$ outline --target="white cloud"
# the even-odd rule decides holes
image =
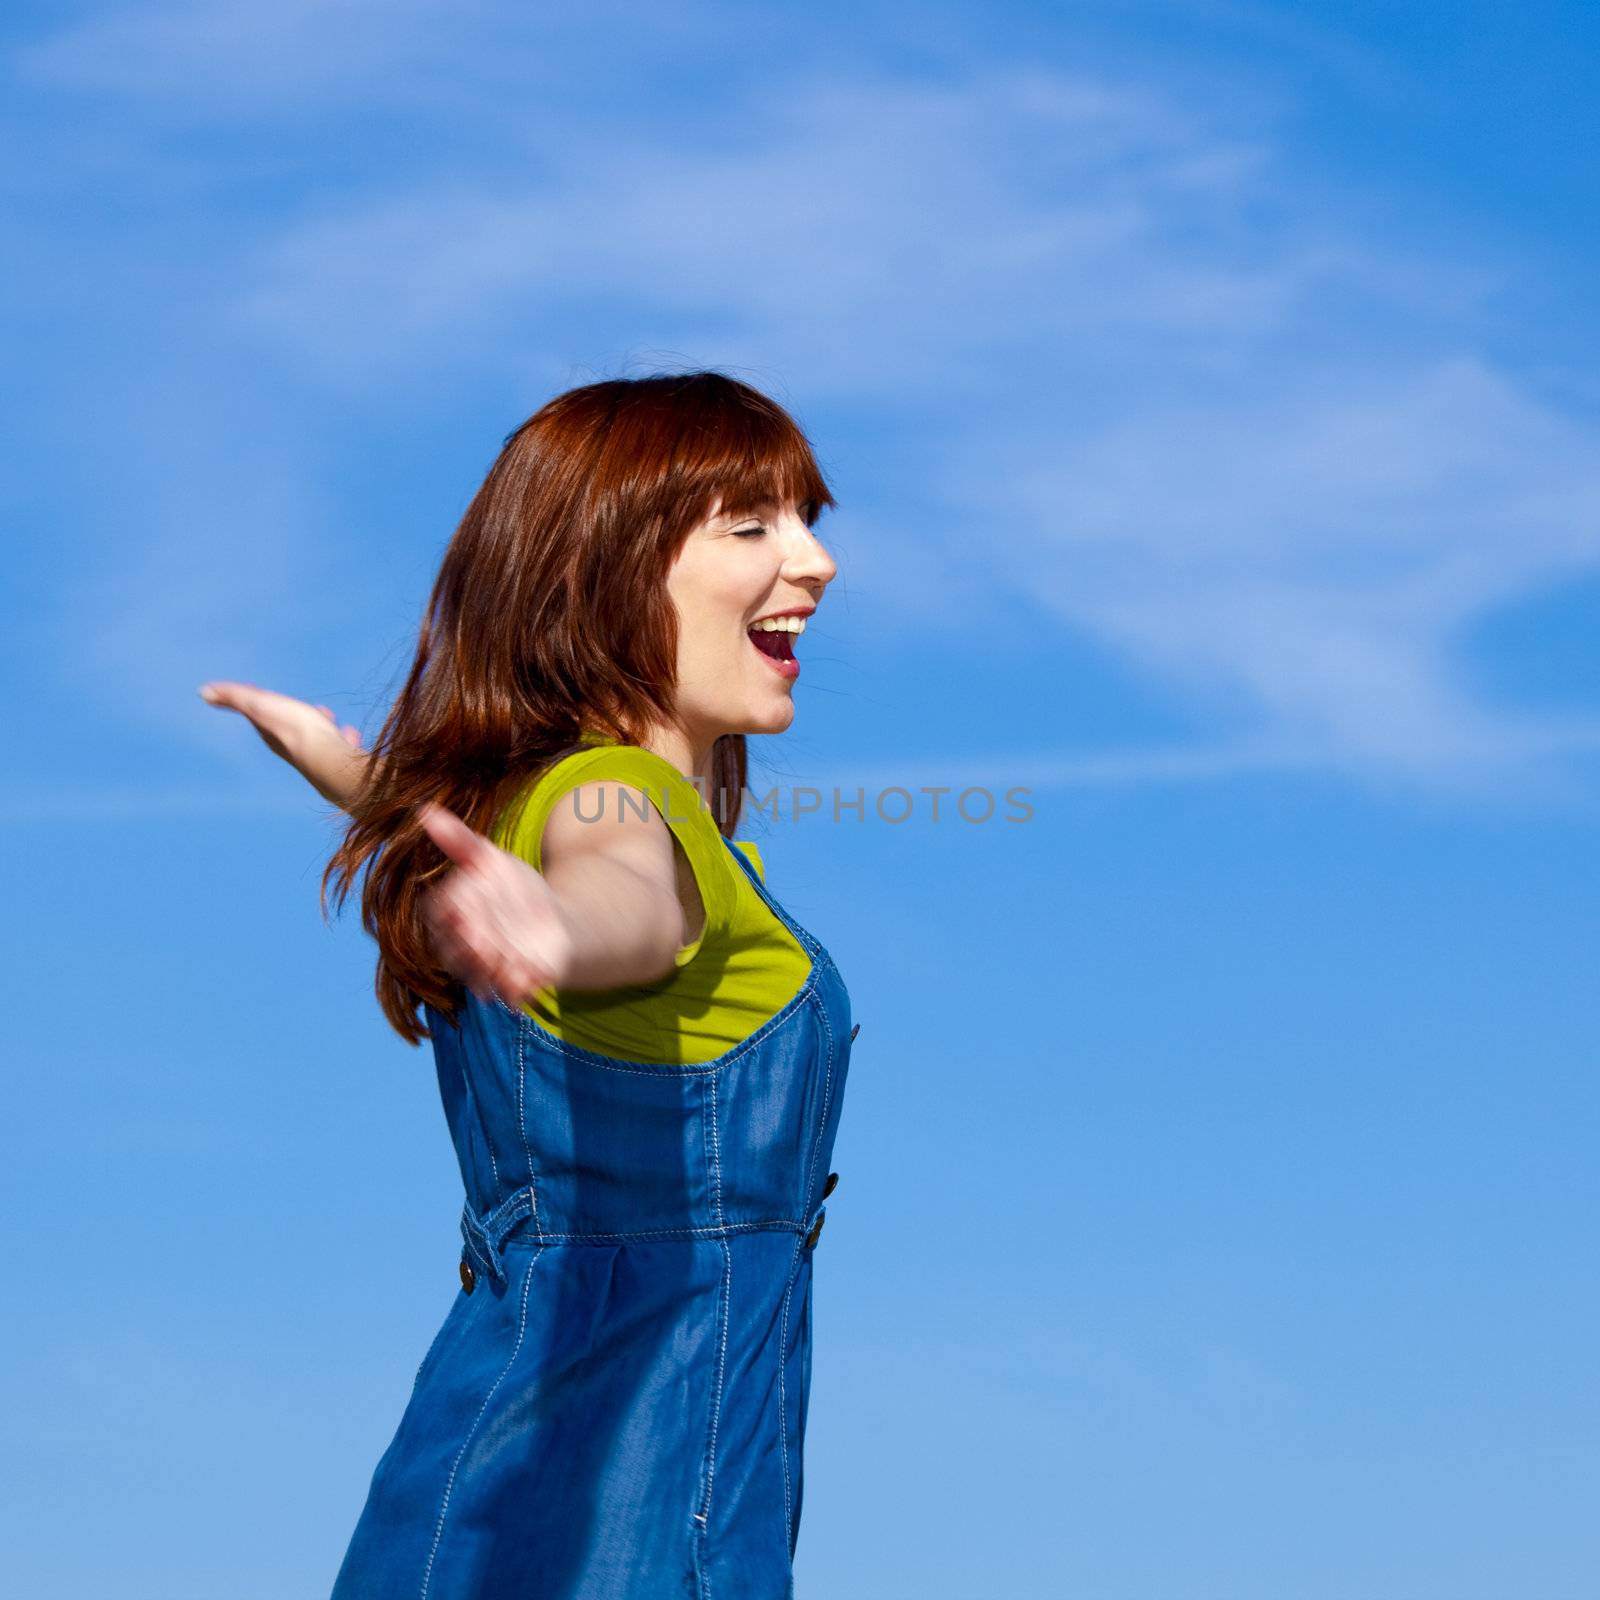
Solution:
[[[580,120],[501,86],[490,111],[509,132],[493,161],[438,160],[412,185],[382,180],[301,209],[247,245],[219,282],[219,336],[250,343],[283,380],[379,405],[386,387],[446,377],[494,382],[618,346],[679,349],[706,363],[781,375],[806,412],[878,418],[880,494],[856,587],[879,583],[878,610],[912,626],[982,623],[1026,595],[1258,750],[1368,774],[1431,779],[1552,756],[1560,729],[1482,703],[1455,659],[1463,633],[1481,616],[1600,564],[1596,431],[1542,402],[1484,353],[1491,311],[1502,347],[1518,262],[1404,230],[1404,207],[1333,188],[1277,141],[1270,97],[1250,92],[1231,110],[1213,82],[1119,80],[1039,69],[981,71],[960,82],[797,74],[777,97],[748,77],[681,117],[668,144],[625,103]],[[221,41],[165,10],[136,37],[81,31],[35,58],[82,76],[100,59],[156,60],[169,24],[189,50],[273,54],[311,15],[246,9]],[[409,61],[438,19],[422,4],[399,15],[393,47]],[[907,486],[921,489],[916,522],[895,519]]]
[[[1275,404],[1197,405],[1130,418],[1098,431],[1078,430],[1052,447],[1037,439],[1013,445],[1000,464],[997,504],[1036,530],[1035,541],[998,545],[993,556],[1017,587],[1181,693],[1258,719],[1287,736],[1319,742],[1329,763],[1420,776],[1529,756],[1522,718],[1478,704],[1455,666],[1452,649],[1470,623],[1498,607],[1600,566],[1600,458],[1591,430],[1553,413],[1475,358],[1459,357],[1410,372],[1397,360],[1333,393],[1278,397]],[[951,472],[968,480],[994,460],[954,462]],[[1574,746],[1585,744],[1587,723],[1573,725]]]
[[[1205,212],[1254,173],[1264,154],[1249,143],[1208,133],[1194,118],[1139,92],[1024,71],[953,87],[823,79],[797,85],[792,98],[765,112],[752,95],[731,119],[759,130],[752,138],[688,140],[669,150],[623,120],[577,127],[528,115],[522,154],[482,177],[448,173],[419,188],[319,209],[273,238],[248,272],[244,311],[330,376],[387,375],[419,357],[491,362],[521,329],[550,330],[574,301],[615,303],[657,343],[690,329],[694,342],[805,370],[812,391],[904,393],[907,382],[948,380],[951,368],[1009,359],[1021,338],[1059,347],[1112,321],[1210,326],[1273,318],[1301,263],[1277,271],[1199,261],[1176,293],[1160,232],[1171,212]]]
[[[775,105],[731,93],[724,118],[740,137],[699,127],[669,148],[626,116],[578,123],[529,108],[504,160],[483,171],[445,170],[421,185],[319,207],[280,231],[245,267],[241,310],[275,341],[337,381],[379,383],[421,361],[495,365],[532,335],[554,339],[574,306],[609,305],[650,343],[682,344],[803,373],[806,392],[905,399],[908,388],[1022,381],[1025,399],[1054,399],[1042,385],[1082,370],[1162,356],[1181,382],[1258,339],[1300,337],[1318,296],[1349,295],[1390,316],[1468,307],[1496,284],[1500,267],[1423,259],[1340,228],[1329,197],[1282,168],[1266,136],[1227,126],[1219,109],[1129,87],[1032,70],[991,73],[953,86],[838,77],[801,81]]]

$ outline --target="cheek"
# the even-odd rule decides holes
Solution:
[[[702,547],[691,546],[669,572],[666,588],[678,612],[680,648],[683,663],[703,663],[711,670],[728,666],[730,652],[749,648],[744,632],[745,620],[757,612],[774,587],[780,562],[768,541],[739,542],[720,540]]]
[[[770,561],[761,559],[757,552],[724,551],[717,560],[708,559],[701,553],[683,558],[668,572],[667,591],[685,624],[714,621],[725,624],[730,616],[738,618],[753,608],[771,585]]]
[[[724,598],[701,589],[693,609],[680,612],[679,649],[680,672],[706,683],[714,683],[724,679],[735,662],[736,653],[749,647],[738,626],[743,614],[739,607],[726,604]]]

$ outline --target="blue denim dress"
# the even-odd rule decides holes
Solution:
[[[667,1066],[616,1060],[560,1040],[522,1012],[469,997],[455,1021],[428,1010],[441,1095],[465,1186],[461,1291],[420,1367],[397,1433],[379,1463],[333,1591],[333,1600],[779,1600],[792,1596],[811,1361],[812,1271],[852,1042],[848,991],[826,950],[773,901],[743,851],[727,846],[767,904],[812,956],[802,989],[741,1044],[706,1064]]]

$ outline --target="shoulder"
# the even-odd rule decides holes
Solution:
[[[703,807],[699,790],[666,759],[638,746],[598,744],[572,751],[552,762],[521,788],[504,810],[491,832],[495,843],[538,868],[545,829],[558,805],[569,795],[575,797],[568,808],[588,822],[645,817],[655,810],[675,833],[695,820]]]
[[[595,744],[561,756],[530,781],[506,809],[492,834],[495,842],[539,871],[558,852],[596,850],[623,854],[669,872],[675,845],[681,869],[691,875],[699,906],[686,905],[686,911],[703,912],[702,934],[678,954],[681,967],[708,940],[714,943],[731,929],[742,874],[698,787],[665,758],[635,745]],[[657,847],[662,853],[658,861],[651,853]]]

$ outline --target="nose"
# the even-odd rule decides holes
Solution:
[[[816,598],[837,573],[837,565],[826,548],[811,529],[795,518],[795,525],[784,562],[783,577],[810,588]]]

